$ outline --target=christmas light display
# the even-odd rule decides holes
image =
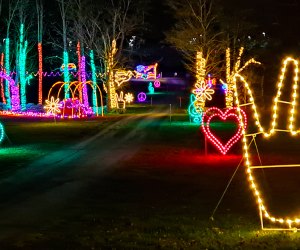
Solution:
[[[4,140],[5,134],[4,127],[0,122],[0,143]]]
[[[112,46],[108,56],[108,66],[107,70],[108,76],[108,81],[107,85],[108,85],[107,91],[108,97],[108,104],[109,108],[116,108],[117,106],[116,92],[114,78],[114,73],[113,69],[114,65],[114,55],[115,55],[117,50],[116,47],[116,40],[113,40],[112,42]]]
[[[85,106],[89,106],[88,97],[86,82],[86,71],[85,66],[86,68],[86,63],[85,56],[81,56],[81,70],[80,68],[81,73],[82,89],[81,88],[83,99],[83,103]]]
[[[53,96],[49,99],[51,100],[46,100],[46,105],[44,107],[47,112],[47,114],[56,115],[58,113],[60,113],[60,106],[59,101],[61,100],[57,99],[55,100]]]
[[[149,94],[154,94],[155,91],[153,86],[152,82],[149,82],[148,88]]]
[[[118,70],[114,72],[114,81],[117,85],[119,87],[124,83],[129,81],[132,77],[133,75],[134,77],[134,73],[133,72],[129,70],[127,71],[122,70]]]
[[[149,65],[150,66],[138,65],[136,68],[135,73],[136,73],[135,75],[137,79],[156,79],[157,77],[157,65],[159,64],[155,63],[157,64]]]
[[[233,79],[236,74],[240,74],[243,70],[251,64],[260,64],[260,62],[255,61],[253,58],[249,60],[245,63],[243,67],[240,67],[241,63],[241,58],[244,51],[244,47],[241,47],[239,51],[238,57],[233,69],[231,73],[231,64],[230,49],[228,48],[226,49],[226,107],[228,108],[233,106],[234,95],[234,91],[233,88],[234,84]],[[223,82],[222,80],[223,84],[225,84],[224,82]]]
[[[230,108],[228,109],[224,112],[216,107],[212,107],[207,110],[204,114],[202,118],[202,124],[201,128],[204,133],[206,138],[224,155],[228,152],[233,145],[238,142],[239,139],[241,138],[243,129],[246,129],[247,125],[247,120],[246,115],[244,111],[240,109],[238,115],[237,113],[237,109],[235,108]],[[232,137],[224,144],[223,144],[217,136],[212,132],[210,127],[211,125],[211,121],[216,118],[218,118],[223,121],[230,120],[230,121],[234,120],[237,124],[238,125],[238,129]]]
[[[8,37],[6,38],[5,39],[5,74],[8,75],[10,74],[10,41]],[[5,84],[5,98],[7,103],[7,107],[10,108],[11,108],[11,104],[10,89],[10,81],[6,79]]]
[[[78,59],[78,81],[80,82],[82,81],[81,76],[82,78],[81,67],[82,69],[81,64],[81,46],[79,40],[76,47],[77,48],[76,51]],[[82,93],[83,95],[82,91],[80,91],[79,98],[81,103],[83,102],[83,98]]]
[[[20,109],[20,105],[19,90],[18,85],[17,87],[13,79],[2,71],[0,71],[0,78],[2,78],[6,80],[9,84],[10,88],[12,94],[10,99],[11,101],[11,105],[12,111],[19,111]]]
[[[69,82],[67,91],[70,93],[71,93],[72,98],[68,98],[75,100],[79,95],[83,85],[83,82],[75,81],[74,81],[70,83]],[[56,93],[57,99],[59,98],[63,88],[65,89],[65,85],[67,84],[61,81],[58,81],[52,85],[48,93],[48,101],[52,95],[55,88],[59,87],[58,91]],[[103,98],[101,90],[99,86],[98,85],[94,86],[95,85],[91,82],[93,81],[86,81],[85,84],[90,86],[93,90],[94,92],[94,88],[99,91],[98,92],[100,97],[101,107],[101,113],[102,117],[104,115],[103,106]],[[90,107],[84,104],[79,101],[79,104],[77,105],[81,105],[81,108],[86,110]],[[96,97],[96,107],[98,107],[98,101]],[[96,114],[98,117],[98,109],[96,109]],[[90,110],[89,113],[90,115]]]
[[[26,78],[26,58],[28,42],[26,41],[24,41],[24,24],[22,23],[20,27],[20,31],[19,48],[18,54],[19,60],[19,67],[20,83],[20,87],[21,105],[21,109],[22,111],[26,110],[26,83],[27,85]]]
[[[159,80],[155,80],[154,82],[154,86],[157,88],[158,88],[162,85],[161,84]]]
[[[95,62],[94,57],[94,53],[92,49],[90,52],[90,58],[92,74],[93,90],[92,99],[92,103],[94,111],[94,113],[97,106],[96,104],[97,102],[96,85],[97,85],[96,70]]]
[[[140,102],[144,102],[145,101],[147,97],[146,93],[142,92],[141,91],[138,95],[138,101]]]
[[[6,101],[4,91],[3,78],[0,78],[0,82],[1,94],[2,101],[5,105],[6,103]],[[1,53],[1,61],[0,59],[1,70],[5,70],[4,67],[4,53]]]
[[[201,122],[202,114],[203,111],[205,106],[206,99],[211,100],[214,93],[214,90],[210,88],[211,82],[206,81],[205,78],[205,72],[206,62],[205,58],[203,58],[202,52],[197,52],[196,57],[196,82],[193,89],[192,88],[192,93],[188,110],[190,116],[190,120],[195,122],[197,123]],[[198,116],[195,113],[199,112]]]
[[[124,95],[122,90],[120,93],[120,94],[119,96],[116,92],[117,106],[118,109],[122,108],[120,109],[125,109],[126,103],[125,99],[124,101]]]
[[[43,82],[42,84],[43,78],[43,66],[42,49],[42,42],[38,43],[38,58],[39,62],[38,79],[38,103],[41,104],[43,103]]]
[[[296,121],[296,112],[298,108],[298,98],[297,90],[299,89],[298,82],[299,78],[298,77],[299,70],[298,66],[299,62],[292,58],[286,58],[283,62],[283,64],[277,85],[277,93],[274,99],[273,112],[270,126],[268,130],[261,125],[260,116],[257,111],[255,100],[249,85],[242,75],[236,73],[233,78],[234,86],[234,93],[238,112],[240,112],[240,117],[242,116],[240,107],[245,106],[251,106],[254,114],[255,124],[258,130],[256,133],[247,133],[246,128],[242,125],[243,133],[243,143],[244,161],[250,187],[257,202],[260,213],[262,230],[264,229],[263,218],[267,219],[269,222],[278,224],[287,227],[286,230],[294,230],[300,225],[300,217],[277,217],[271,214],[264,200],[258,184],[253,173],[253,169],[260,168],[271,168],[294,167],[300,167],[300,164],[287,165],[289,164],[282,165],[260,166],[253,166],[251,162],[250,146],[248,141],[248,137],[254,139],[258,136],[262,135],[265,137],[270,137],[280,132],[285,132],[289,133],[293,136],[300,133],[300,129],[295,129]],[[285,78],[287,66],[291,62],[294,66],[294,74],[291,101],[282,101],[281,96],[283,88],[283,83]],[[288,105],[290,115],[287,119],[287,128],[281,128],[277,122],[279,114],[279,105],[285,104],[284,110],[286,110],[286,105]],[[245,103],[241,103],[237,97],[239,96],[237,85],[237,81],[241,81],[244,87],[247,91],[249,102]],[[275,230],[284,230],[286,229],[281,227],[279,228],[275,228]]]
[[[126,93],[124,97],[125,101],[128,103],[132,103],[134,101],[134,97],[132,93]]]
[[[203,112],[203,110],[199,107],[195,105],[196,100],[196,96],[193,94],[191,94],[190,97],[190,103],[188,109],[189,116],[190,118],[194,123],[201,124]]]
[[[89,107],[82,104],[78,98],[67,98],[69,99],[65,99],[59,103],[60,107],[60,112],[62,117],[75,118],[88,117],[93,115],[93,110]]]
[[[63,53],[63,61],[64,69],[63,67],[64,77],[64,81],[66,84],[64,85],[65,91],[65,99],[69,98],[68,85],[70,81],[70,79],[68,67],[65,67],[65,65],[68,65],[69,67],[69,60],[68,53],[69,52],[65,51]]]

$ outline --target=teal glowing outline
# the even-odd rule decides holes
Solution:
[[[193,123],[201,124],[202,121],[203,111],[199,106],[198,109],[195,105],[195,103],[197,100],[195,95],[193,94],[191,94],[190,97],[190,103],[188,108],[188,112],[190,119],[190,121],[195,122]]]
[[[5,130],[4,131],[4,127],[0,122],[0,143],[4,140]]]

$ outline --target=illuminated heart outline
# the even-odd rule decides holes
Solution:
[[[244,126],[244,130],[247,126],[247,119],[246,115],[244,111],[240,109],[241,117],[240,117],[236,114],[237,108],[230,108],[228,109],[224,112],[218,108],[214,107],[207,109],[203,116],[201,129],[204,133],[205,137],[214,145],[215,145],[218,150],[224,155],[228,152],[233,145],[242,137],[243,129],[242,127]],[[210,127],[210,122],[214,117],[219,117],[222,121],[226,121],[228,117],[234,117],[238,123],[238,131],[229,139],[225,145],[211,132]],[[212,112],[212,114],[208,114]]]

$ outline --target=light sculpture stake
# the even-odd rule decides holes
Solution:
[[[257,166],[253,166],[251,162],[251,158],[248,141],[248,137],[254,137],[261,135],[268,137],[274,136],[278,132],[287,132],[294,136],[300,133],[300,129],[296,129],[295,126],[296,119],[295,118],[296,111],[298,107],[297,101],[298,79],[299,68],[298,67],[298,61],[292,58],[286,58],[283,63],[280,76],[277,85],[278,90],[275,98],[274,98],[272,119],[270,128],[267,131],[261,124],[258,112],[255,104],[255,100],[249,85],[245,79],[238,73],[235,74],[233,78],[234,86],[234,92],[237,108],[240,113],[238,117],[242,118],[240,107],[248,105],[251,106],[254,113],[254,117],[255,123],[258,129],[257,133],[248,134],[244,126],[243,129],[243,151],[246,170],[250,187],[257,202],[260,213],[262,229],[266,229],[263,224],[263,218],[267,219],[272,223],[276,223],[287,227],[286,229],[282,228],[270,228],[277,230],[298,230],[294,228],[300,225],[300,216],[291,218],[289,217],[277,217],[272,215],[267,206],[260,191],[259,186],[252,172],[253,169],[262,168],[296,167],[300,167],[300,164],[286,165]],[[282,90],[287,66],[288,63],[293,63],[295,68],[294,70],[294,74],[291,101],[285,101],[281,99]],[[288,120],[287,128],[283,129],[278,127],[277,119],[278,121],[279,104],[286,104],[290,106],[290,111],[289,109],[290,116]],[[238,99],[237,79],[241,81],[247,90],[249,98],[249,103],[241,104]]]

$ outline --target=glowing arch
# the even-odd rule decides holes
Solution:
[[[81,82],[80,83],[76,85],[74,92],[75,95],[77,90],[78,92],[79,90],[78,86],[84,86],[82,85],[86,84],[90,85],[93,90],[94,90],[94,85],[97,87],[100,97],[101,105],[102,109],[101,107],[101,116],[105,115],[104,114],[103,107],[103,99],[102,92],[100,88],[97,84],[92,84],[94,83],[91,81],[86,81],[85,83]],[[96,106],[98,107],[98,100],[96,97]],[[97,112],[96,113],[98,117],[98,110],[97,108]]]
[[[77,81],[74,81],[68,84],[68,86],[67,91],[69,92],[70,90],[73,99],[74,98],[77,91],[79,95],[79,93],[80,87],[84,85],[82,84],[86,84],[90,85],[93,90],[94,90],[93,82],[91,81],[86,81],[85,83]],[[48,100],[50,100],[50,99],[52,95],[51,95],[53,88],[60,85],[59,89],[57,93],[56,98],[59,98],[60,94],[66,83],[62,81],[60,81],[53,84],[48,93]],[[102,92],[99,86],[97,84],[96,86],[97,88],[100,96],[101,108],[102,106],[101,112],[101,116],[104,116],[103,105],[103,97]],[[96,101],[96,106],[98,106],[98,98]],[[98,116],[98,111],[97,109],[96,115]],[[75,87],[73,90],[72,87]]]
[[[277,132],[287,132],[293,135],[300,133],[300,129],[295,129],[295,112],[299,105],[297,105],[297,90],[299,89],[298,78],[298,74],[299,70],[298,65],[298,61],[292,58],[288,58],[283,61],[283,65],[277,86],[277,93],[274,99],[272,118],[270,127],[268,130],[261,125],[261,121],[257,111],[254,97],[249,85],[245,79],[239,74],[235,74],[233,78],[234,84],[234,94],[240,117],[241,117],[241,111],[240,107],[245,106],[251,106],[254,113],[255,124],[259,132],[248,134],[243,125],[243,149],[244,159],[250,187],[257,202],[260,213],[262,229],[265,229],[263,225],[263,218],[268,219],[270,222],[285,225],[289,228],[287,229],[280,228],[280,230],[295,230],[292,226],[297,228],[300,224],[300,217],[296,218],[283,217],[279,218],[272,215],[268,209],[264,201],[260,192],[259,187],[253,174],[252,175],[252,170],[258,168],[266,168],[283,167],[282,165],[262,166],[252,166],[250,159],[251,159],[248,139],[249,137],[253,139],[258,135],[263,135],[267,137],[273,136]],[[280,99],[286,72],[287,65],[291,63],[294,65],[294,72],[292,96],[290,101],[285,101]],[[289,112],[290,116],[287,124],[287,128],[283,129],[279,128],[277,124],[278,116],[278,104],[280,103],[286,104],[290,106]],[[241,81],[247,91],[249,102],[245,103],[240,103],[238,96],[237,80]],[[295,164],[293,165],[285,165],[285,167],[300,167],[300,164]]]

